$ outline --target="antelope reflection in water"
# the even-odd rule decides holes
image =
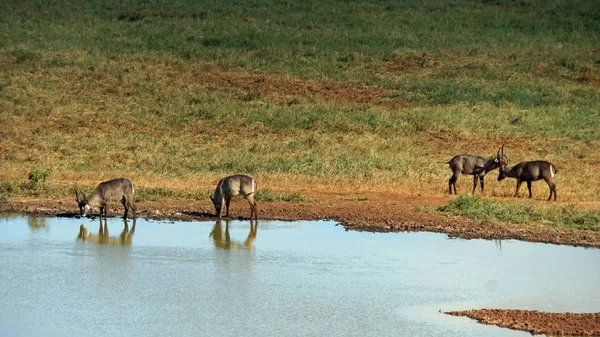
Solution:
[[[106,220],[102,225],[102,220],[100,219],[98,234],[91,234],[83,224],[80,227],[78,238],[83,241],[89,241],[101,244],[117,245],[122,246],[130,246],[132,243],[132,239],[135,232],[136,226],[136,219],[134,218],[132,223],[131,230],[129,227],[126,219],[123,219],[124,227],[119,236],[110,236],[109,233],[107,224]]]
[[[253,241],[255,240],[257,233],[257,220],[250,220],[250,230],[248,236],[244,242],[231,240],[229,230],[229,226],[230,220],[226,218],[225,223],[225,229],[223,232],[222,224],[222,220],[217,220],[210,234],[213,240],[216,247],[221,249],[228,250],[236,249],[253,250]]]

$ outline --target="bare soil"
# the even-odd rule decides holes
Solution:
[[[305,192],[302,193],[316,202],[304,203],[275,202],[258,204],[259,219],[268,220],[336,220],[348,230],[376,232],[403,232],[422,231],[444,233],[451,237],[470,239],[514,239],[527,241],[590,247],[600,247],[600,233],[588,231],[578,231],[555,229],[542,226],[480,223],[460,217],[432,212],[419,212],[414,209],[418,206],[437,207],[447,202],[449,197],[424,196],[376,192],[357,193],[324,193],[320,191],[313,194]],[[528,331],[535,334],[574,335],[600,336],[600,313],[582,314],[563,313],[559,314],[530,311],[485,309],[447,313],[453,315],[467,316],[486,324],[494,324],[504,327]],[[172,200],[157,202],[137,202],[138,216],[151,219],[189,220],[215,220],[213,205],[208,200]],[[16,212],[34,215],[53,216],[77,216],[77,208],[74,200],[21,199],[0,204],[0,212]],[[244,201],[238,201],[231,204],[231,214],[233,218],[247,219],[250,213],[248,204]],[[114,205],[110,211],[116,216],[120,216],[124,209],[119,205]]]
[[[481,309],[479,310],[470,310],[464,311],[446,312],[447,314],[455,316],[465,316],[484,324],[495,325],[516,330],[526,331],[534,335],[539,335],[543,334],[550,335],[591,336],[600,336],[600,313],[583,313],[579,314],[569,313],[552,313],[536,311],[520,310],[488,309]]]
[[[231,90],[236,92],[240,95],[256,94],[262,99],[273,100],[283,102],[289,105],[294,105],[303,102],[341,102],[376,105],[395,109],[409,106],[409,103],[388,98],[392,92],[388,89],[382,89],[357,85],[340,83],[325,83],[314,81],[302,80],[288,76],[257,74],[244,71],[221,71],[214,69],[210,71],[193,71],[193,80],[198,83]]]

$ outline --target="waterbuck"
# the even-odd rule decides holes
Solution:
[[[123,218],[126,219],[128,214],[129,209],[131,209],[135,218],[136,209],[133,202],[134,196],[134,187],[130,180],[123,178],[117,178],[99,184],[93,192],[88,197],[81,191],[82,196],[81,200],[77,189],[75,189],[76,199],[81,215],[86,216],[92,207],[100,207],[100,219],[101,221],[103,213],[106,222],[108,215],[109,204],[114,201],[120,200],[125,209]]]
[[[504,179],[507,177],[516,178],[517,182],[516,190],[513,197],[518,197],[518,192],[522,182],[526,181],[529,193],[529,198],[532,197],[531,185],[532,181],[535,181],[543,179],[548,185],[550,189],[550,194],[547,200],[550,201],[554,193],[554,202],[557,198],[556,189],[553,178],[557,172],[557,170],[555,166],[549,162],[540,160],[536,161],[529,161],[521,162],[509,169],[505,168],[508,164],[508,158],[503,155],[503,162],[499,170],[498,182]]]
[[[257,185],[255,181],[252,177],[245,175],[233,175],[221,179],[218,184],[213,195],[209,196],[215,208],[217,217],[221,219],[221,209],[224,202],[226,206],[226,217],[229,217],[230,202],[232,198],[237,195],[243,195],[249,203],[251,212],[250,219],[254,216],[255,220],[257,217],[256,203],[254,200],[254,194],[257,190]]]
[[[460,174],[469,175],[473,175],[473,188],[472,192],[474,195],[477,185],[477,180],[479,179],[482,193],[484,189],[484,177],[488,172],[500,167],[501,158],[499,149],[495,158],[489,159],[480,156],[468,155],[457,155],[447,162],[453,173],[448,182],[449,184],[449,194],[452,194],[452,186],[454,189],[454,194],[457,195],[456,182]]]

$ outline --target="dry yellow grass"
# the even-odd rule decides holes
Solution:
[[[68,65],[57,67],[39,67],[35,63],[16,64],[8,57],[0,57],[10,84],[4,88],[0,107],[2,168],[0,180],[17,183],[26,181],[28,173],[40,167],[52,168],[52,173],[46,184],[59,187],[54,193],[64,194],[74,184],[90,188],[101,181],[120,176],[128,176],[139,186],[167,188],[188,195],[201,195],[212,188],[222,175],[248,172],[256,177],[261,187],[292,193],[335,191],[348,194],[372,191],[427,195],[446,195],[450,171],[444,162],[456,154],[465,153],[492,156],[501,144],[506,144],[506,152],[513,164],[523,160],[545,159],[559,167],[556,179],[559,201],[594,204],[600,194],[597,171],[600,155],[597,140],[544,136],[553,132],[529,131],[509,123],[513,115],[526,119],[539,118],[542,108],[525,109],[507,106],[457,104],[444,106],[414,106],[400,102],[392,104],[384,97],[387,91],[357,85],[310,81],[288,75],[272,75],[196,61],[183,61],[169,56],[105,58],[79,53],[43,53],[41,65],[57,58],[70,61]],[[495,170],[486,179],[486,197],[510,197],[515,190],[514,179],[497,183]],[[545,199],[549,190],[543,181],[533,185],[535,199]],[[472,177],[460,177],[458,183],[461,194],[470,193]],[[306,114],[312,116],[310,121],[288,125],[288,121]],[[449,121],[454,113],[462,117]],[[549,128],[556,125],[546,121]]]

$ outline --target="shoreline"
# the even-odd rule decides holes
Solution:
[[[588,230],[573,230],[556,228],[542,225],[522,225],[506,223],[485,223],[473,221],[467,218],[438,212],[420,212],[415,210],[416,206],[439,207],[448,201],[449,197],[438,197],[370,192],[363,194],[361,198],[342,193],[318,194],[318,198],[310,196],[315,202],[303,203],[281,202],[264,202],[258,204],[258,220],[281,220],[285,221],[306,220],[331,220],[337,222],[348,230],[372,232],[429,232],[445,234],[452,238],[499,240],[515,240],[595,248],[600,248],[600,232]],[[169,199],[160,201],[148,201],[136,203],[138,217],[157,220],[200,221],[211,221],[216,220],[213,207],[209,200]],[[39,216],[77,216],[77,207],[73,199],[38,199],[25,198],[0,203],[0,212],[8,212]],[[231,202],[231,219],[248,219],[250,212],[247,202],[243,200]],[[119,202],[111,205],[110,216],[122,216],[123,209]],[[93,210],[92,214],[97,214],[99,210]]]
[[[465,218],[433,212],[415,212],[416,206],[425,204],[429,206],[442,205],[446,198],[438,198],[402,195],[395,196],[374,194],[369,196],[369,201],[357,201],[347,200],[348,196],[328,195],[327,199],[305,204],[284,202],[259,203],[259,220],[281,220],[285,221],[304,220],[333,220],[344,226],[348,230],[375,232],[432,232],[445,234],[452,238],[501,240],[512,239],[534,242],[600,248],[600,233],[581,230],[558,230],[544,226],[477,223]],[[566,334],[576,336],[600,336],[600,313],[553,313],[512,309],[477,309],[462,311],[449,311],[444,313],[454,316],[466,316],[482,324],[491,324],[506,328],[538,334]],[[159,202],[140,202],[136,204],[138,210],[137,217],[156,220],[199,221],[217,221],[209,200],[167,200]],[[76,202],[70,199],[59,200],[47,199],[21,199],[0,204],[0,212],[39,216],[78,217]],[[249,219],[249,206],[244,200],[231,203],[231,218],[241,220]],[[110,217],[121,217],[123,213],[121,204],[111,207]]]

